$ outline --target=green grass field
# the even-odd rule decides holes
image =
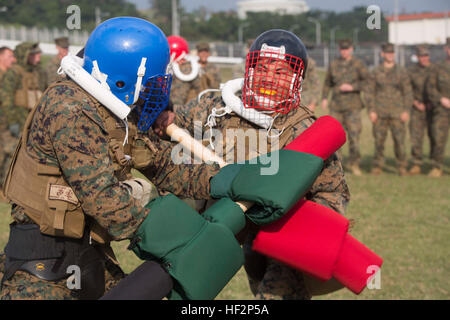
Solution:
[[[371,125],[367,117],[366,111],[363,111],[363,130],[361,139],[362,168],[365,174],[361,177],[345,174],[351,193],[351,199],[346,216],[355,220],[355,225],[351,234],[368,246],[385,260],[381,272],[381,289],[366,289],[358,297],[346,289],[325,296],[313,297],[316,299],[450,299],[450,226],[449,222],[450,216],[450,143],[447,144],[445,159],[445,176],[438,179],[429,178],[425,175],[409,177],[401,177],[396,174],[392,140],[389,135],[386,146],[386,170],[382,176],[372,176],[368,174],[373,153],[373,140],[371,132]],[[216,299],[253,299],[246,279],[245,272],[241,269]],[[113,244],[119,260],[126,273],[131,271],[141,263],[132,253],[126,250],[128,241]],[[8,237],[9,205],[0,203],[0,248],[4,247]],[[427,157],[423,168],[426,174],[431,168]],[[348,154],[348,147],[344,146],[341,154],[345,160]],[[426,155],[429,151],[429,146],[427,141],[423,149]],[[410,153],[409,139],[406,146],[408,155]],[[324,114],[320,109],[318,115]]]

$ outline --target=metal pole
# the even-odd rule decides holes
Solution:
[[[336,26],[332,28],[330,32],[330,46],[331,52],[333,59],[335,58],[335,54],[336,50],[335,39],[336,30],[340,28],[339,26]]]
[[[398,50],[398,46],[399,42],[398,31],[399,26],[398,23],[398,0],[394,0],[394,20],[395,24],[394,37],[394,47],[396,59],[396,61],[397,63],[399,59]]]
[[[355,51],[357,48],[358,42],[358,38],[359,28],[354,28],[353,33],[353,40]]]
[[[446,39],[449,37],[448,28],[449,30],[448,19],[449,19],[448,15],[449,11],[446,10],[445,13],[445,33],[444,44],[446,43]]]
[[[172,35],[174,35],[179,36],[180,32],[179,27],[179,22],[178,13],[177,0],[172,0]]]
[[[327,69],[329,65],[329,52],[328,47],[324,46],[323,52],[324,58],[324,67]]]
[[[316,27],[316,44],[318,47],[321,43],[321,25],[318,19],[316,19],[311,17],[310,16],[307,20],[311,22],[315,23]]]
[[[238,27],[238,40],[239,44],[242,44],[243,42],[243,29],[247,26],[249,25],[247,24],[243,24]]]
[[[95,22],[97,26],[101,23],[101,12],[99,7],[95,7]]]

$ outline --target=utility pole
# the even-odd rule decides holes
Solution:
[[[100,7],[95,7],[95,20],[96,26],[97,26],[101,23],[103,18],[111,14],[108,12],[101,12],[101,11]]]
[[[335,38],[336,30],[340,28],[339,26],[334,26],[330,31],[330,45],[331,53],[334,60],[336,53],[336,43]]]
[[[180,29],[179,18],[178,13],[177,0],[172,0],[172,35],[180,36]]]
[[[396,62],[398,62],[399,58],[398,41],[399,43],[398,31],[399,27],[398,20],[398,10],[399,12],[398,4],[398,0],[394,0],[394,19],[395,23],[394,38],[394,51],[395,49]]]
[[[311,17],[310,16],[307,20],[311,22],[315,23],[316,27],[316,44],[318,47],[321,43],[321,25],[318,19],[316,19]]]
[[[99,7],[95,7],[95,21],[97,27],[101,22],[101,11]]]
[[[354,28],[353,31],[353,44],[354,44],[353,46],[356,51],[358,44],[358,34],[360,29],[358,28]]]
[[[241,45],[243,42],[243,29],[249,25],[246,23],[239,25],[238,30],[238,41]]]

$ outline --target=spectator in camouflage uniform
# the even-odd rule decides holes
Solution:
[[[335,117],[338,121],[342,123],[347,133],[349,141],[349,167],[353,174],[360,176],[362,173],[359,167],[360,159],[360,152],[359,139],[362,127],[361,120],[361,111],[363,107],[363,103],[361,99],[361,92],[368,78],[368,73],[362,61],[353,56],[353,46],[351,40],[340,40],[339,45],[340,53],[341,57],[330,64],[325,80],[322,91],[322,108],[326,109],[328,102],[328,94],[332,91],[332,99],[329,106],[331,116]]]
[[[307,128],[313,124],[315,117],[309,109],[301,106],[297,100],[298,105],[290,109],[288,113],[278,113],[273,123],[273,128],[283,128],[281,135],[276,138],[269,138],[268,132],[263,134],[263,140],[258,139],[255,145],[244,141],[250,137],[258,137],[262,129],[257,125],[233,112],[217,118],[214,129],[219,131],[223,136],[223,141],[215,141],[216,147],[223,156],[224,160],[233,158],[235,162],[247,160],[270,151],[281,149],[292,141]],[[257,227],[247,224],[248,235],[244,245],[246,256],[246,269],[252,291],[257,299],[310,299],[311,295],[305,284],[304,274],[280,262],[260,255],[250,249],[253,240],[257,232]],[[344,172],[339,157],[335,153],[325,163],[323,170],[306,196],[306,198],[331,208],[339,213],[343,214],[349,201],[350,195],[344,176]],[[204,95],[199,102],[193,100],[178,114],[175,123],[186,129],[192,134],[204,127],[213,109],[223,110],[225,104],[221,97],[215,97],[211,95]],[[261,50],[262,42],[275,47],[286,46],[286,54],[293,55],[292,51],[307,64],[306,49],[300,40],[292,33],[282,30],[269,30],[257,38],[250,49],[249,55]],[[277,90],[282,91],[282,83],[288,87],[291,83],[292,73],[288,75],[280,71],[280,76],[286,83],[276,78],[274,70],[279,66],[275,63],[266,65],[263,59],[261,70],[258,66],[254,67],[254,78],[266,79],[267,87],[272,82],[277,83]],[[207,131],[203,137],[207,144],[211,132]],[[267,144],[267,150],[261,150],[261,144]],[[301,70],[294,70],[294,74],[301,75]],[[292,49],[288,46],[293,43],[297,44]],[[257,265],[256,271],[249,265]],[[241,92],[238,96],[245,102]],[[252,80],[262,84],[262,80]],[[239,141],[244,142],[243,146],[239,145]],[[240,154],[240,150],[246,151]]]
[[[189,97],[188,101],[197,97],[200,92],[207,89],[219,89],[221,82],[221,77],[219,68],[211,63],[208,62],[208,58],[211,56],[209,43],[204,42],[196,44],[197,54],[199,58],[199,63],[201,67],[199,75],[200,86],[199,91],[192,90]]]
[[[373,124],[373,133],[375,141],[375,152],[373,163],[372,174],[377,175],[381,174],[384,161],[384,146],[388,130],[391,131],[394,142],[394,150],[397,161],[398,173],[403,176],[407,174],[407,165],[405,149],[406,121],[408,121],[410,109],[414,99],[410,80],[406,69],[396,64],[395,59],[394,44],[387,43],[382,46],[382,54],[383,61],[382,65],[374,69],[370,76],[369,84],[367,87],[368,108],[370,120]]]
[[[430,126],[431,106],[425,91],[425,87],[426,81],[430,74],[432,67],[430,62],[429,51],[426,46],[417,46],[416,53],[419,61],[408,69],[414,96],[414,100],[411,112],[409,125],[411,141],[411,146],[412,166],[409,171],[410,176],[411,175],[421,174],[422,156],[422,150],[424,134],[426,131],[430,137]],[[431,144],[431,154],[434,147]]]
[[[431,157],[432,167],[433,167],[429,174],[430,177],[441,177],[443,173],[442,167],[446,144],[447,144],[449,127],[450,113],[450,38],[447,37],[445,49],[447,56],[446,60],[436,64],[430,72],[430,76],[426,85],[426,92],[431,102],[431,136],[433,147]]]
[[[27,115],[41,96],[47,85],[46,77],[40,67],[40,63],[41,51],[37,43],[24,42],[15,47],[14,54],[18,62],[4,73],[0,90],[1,109],[3,116],[3,126],[7,128],[2,133],[7,136],[8,144],[4,146],[4,158],[0,168],[1,172],[2,182],[11,157],[16,145]]]
[[[46,66],[47,80],[49,84],[58,80],[64,79],[63,77],[57,74],[57,72],[60,66],[62,58],[68,54],[69,50],[69,39],[66,37],[61,37],[54,40],[55,44],[58,54],[51,59]]]
[[[6,154],[9,154],[13,152],[11,144],[13,140],[8,129],[6,125],[6,120],[2,110],[1,103],[0,99],[0,197],[1,195],[1,185],[3,180],[4,164],[6,158]],[[2,86],[2,80],[3,76],[8,69],[16,62],[16,59],[13,52],[14,51],[7,47],[0,47],[0,89]]]
[[[36,107],[28,117],[22,136],[22,141],[9,172],[4,193],[13,204],[11,213],[13,220],[8,245],[0,256],[1,299],[56,299],[97,298],[120,280],[124,275],[119,267],[109,242],[132,238],[151,210],[144,206],[150,201],[149,183],[131,176],[132,167],[141,170],[162,190],[197,198],[209,199],[209,179],[218,172],[218,166],[198,165],[175,165],[171,159],[172,144],[160,140],[153,132],[137,132],[138,106],[128,115],[128,127],[106,107],[70,79],[53,83],[44,93]],[[129,50],[127,45],[123,45],[119,57],[100,41],[93,44],[88,40],[86,46],[85,57],[99,50],[110,59],[123,60],[123,67],[118,73],[127,80],[128,72],[135,78],[139,64],[129,67],[137,49],[151,61],[154,57],[147,47]],[[81,291],[68,289],[66,265],[81,265],[82,278],[91,275],[92,282],[81,286]],[[128,21],[138,21],[141,25],[129,30],[138,30],[124,39],[120,38],[115,43],[126,43],[130,36],[144,37],[149,44],[154,33],[147,32],[149,22],[135,18],[123,18]],[[110,31],[116,24],[123,25],[121,18],[115,18],[103,23],[112,23],[112,27],[99,29]],[[112,78],[117,75],[112,73],[117,69],[109,70],[99,60],[99,65]],[[158,50],[166,37],[160,31]],[[93,35],[92,39],[102,39],[102,33]],[[91,59],[100,60],[95,54]]]
[[[181,81],[175,77],[173,85],[172,83],[171,96],[171,101],[174,106],[174,111],[176,112],[193,99],[197,99],[199,94],[206,89],[219,89],[221,82],[220,70],[215,66],[207,61],[210,54],[210,48],[208,43],[199,43],[196,47],[199,59],[200,69],[198,77],[191,81]],[[180,70],[184,73],[191,73],[191,64],[185,61],[180,64]]]

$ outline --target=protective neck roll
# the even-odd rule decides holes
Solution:
[[[65,73],[69,77],[103,105],[121,120],[125,120],[132,109],[115,96],[106,87],[101,84],[82,67],[83,63],[83,59],[72,55],[68,55],[61,60],[61,67],[58,71],[59,74]]]
[[[199,74],[200,70],[200,66],[197,60],[197,58],[189,55],[186,55],[183,51],[183,54],[181,55],[176,59],[172,62],[172,67],[174,75],[180,80],[184,82],[188,82],[193,80],[197,78]],[[179,63],[183,58],[191,64],[191,72],[187,74],[185,74],[180,70]]]
[[[236,93],[242,89],[244,82],[244,78],[238,78],[227,82],[223,85],[222,92],[222,98],[226,106],[224,112],[229,113],[234,112],[241,117],[265,129],[271,128],[274,119],[270,116],[266,114],[259,112],[254,109],[246,107],[240,98],[236,96]]]

